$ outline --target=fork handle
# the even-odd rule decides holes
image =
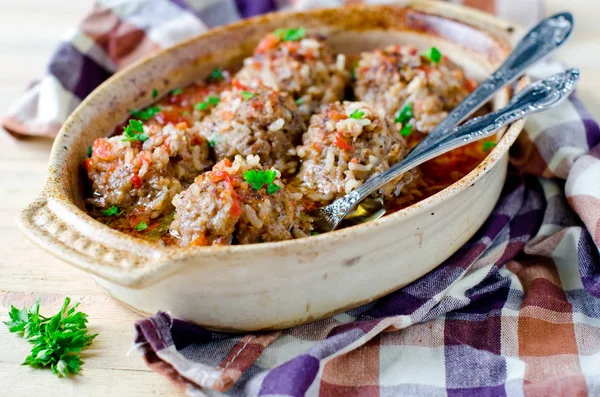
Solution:
[[[498,91],[512,82],[524,73],[524,71],[534,63],[541,59],[560,46],[569,38],[573,28],[573,15],[567,12],[563,12],[544,19],[524,36],[514,49],[510,55],[498,69],[484,81],[455,108],[408,154],[409,158],[417,155],[436,143],[439,139],[451,133],[452,129],[484,105]]]
[[[451,130],[447,135],[414,156],[407,157],[387,170],[372,177],[355,190],[326,207],[323,208],[334,229],[353,207],[359,202],[382,186],[390,182],[411,169],[431,159],[456,148],[492,135],[499,129],[508,124],[534,113],[549,109],[557,105],[569,96],[574,89],[581,74],[577,67],[554,75],[544,80],[541,80],[528,86],[520,92],[502,109],[471,120]]]

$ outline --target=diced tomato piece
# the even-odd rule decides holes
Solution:
[[[188,128],[188,125],[186,121],[183,121],[176,124],[175,127],[180,130],[184,130]]]
[[[204,234],[200,234],[199,236],[192,241],[189,245],[192,246],[206,246],[210,245],[210,244],[207,238]]]
[[[155,115],[155,119],[162,125],[171,124],[175,125],[181,122],[186,121],[181,112],[163,110]]]
[[[193,135],[191,139],[192,144],[195,145],[199,145],[203,143],[204,141],[204,140],[201,136],[197,135]]]
[[[86,170],[87,171],[88,171],[91,164],[92,159],[91,158],[87,158],[84,162],[83,165]]]
[[[92,149],[93,156],[106,160],[110,159],[110,155],[112,150],[112,146],[108,140],[102,138],[100,139],[95,139]]]
[[[474,91],[478,84],[477,83],[477,82],[473,79],[470,78],[465,81],[465,87],[469,92],[470,93]]]
[[[236,79],[233,79],[232,82],[232,87],[236,88],[237,89],[247,91],[249,90],[247,86],[241,83]]]
[[[343,150],[348,150],[348,151],[352,149],[352,146],[345,140],[340,132],[337,132],[335,136],[334,143],[337,147]]]
[[[216,183],[223,181],[230,184],[232,180],[231,181],[231,176],[228,172],[224,171],[211,171],[210,176],[210,178],[211,182]]]
[[[272,49],[276,47],[280,40],[278,37],[273,34],[269,34],[260,41],[257,46],[254,52],[256,54],[261,54],[267,52],[271,49]]]
[[[347,116],[345,112],[341,112],[336,110],[330,110],[327,114],[328,117],[332,120],[337,122],[338,121],[343,120],[347,118]]]
[[[232,216],[237,217],[241,215],[242,214],[242,210],[240,206],[239,202],[234,196],[233,201],[230,211],[230,212]]]
[[[131,177],[131,181],[135,188],[141,188],[142,184],[142,179],[136,174],[135,174]]]
[[[427,65],[423,64],[423,65],[415,69],[419,69],[424,71],[427,76],[431,71],[431,68]]]

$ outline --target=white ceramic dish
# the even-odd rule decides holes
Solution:
[[[523,120],[513,124],[486,159],[466,177],[443,191],[408,208],[373,222],[313,237],[289,241],[241,246],[180,248],[159,246],[122,234],[92,219],[84,210],[80,168],[88,146],[96,138],[107,135],[127,114],[127,109],[149,105],[153,87],[165,92],[206,76],[215,67],[233,67],[249,54],[260,37],[279,27],[304,26],[310,31],[328,35],[335,51],[353,54],[394,43],[411,43],[423,48],[434,45],[464,67],[471,76],[481,78],[492,71],[509,52],[515,35],[515,27],[482,13],[448,4],[427,1],[408,2],[401,6],[354,6],[297,13],[272,14],[216,29],[138,63],[114,76],[91,94],[78,108],[64,125],[52,151],[47,180],[41,197],[25,209],[19,219],[22,231],[35,242],[58,257],[88,272],[117,299],[143,313],[167,310],[177,317],[188,319],[212,328],[244,331],[283,328],[319,319],[376,299],[426,274],[451,255],[473,235],[491,212],[499,196],[506,176],[509,148],[522,129]],[[509,95],[506,89],[495,100],[496,107],[506,104]]]

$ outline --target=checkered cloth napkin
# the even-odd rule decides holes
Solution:
[[[600,144],[600,128],[574,95],[561,108],[529,118],[524,132],[511,150],[511,167],[502,196],[490,218],[469,242],[431,273],[382,299],[330,318],[283,331],[245,335],[215,333],[162,312],[136,323],[136,345],[151,368],[170,379],[178,388],[193,396],[218,391],[231,395],[272,396],[396,396],[499,396],[600,395]],[[74,33],[57,50],[44,77],[17,102],[2,122],[11,133],[53,136],[70,111],[106,77],[136,59],[219,24],[277,8],[270,0],[102,0]],[[537,0],[520,0],[518,10],[510,0],[464,0],[465,4],[478,7],[527,25],[542,17]],[[339,1],[303,1],[276,6],[301,8],[319,5],[339,5]],[[537,71],[544,77],[555,71],[552,67]]]

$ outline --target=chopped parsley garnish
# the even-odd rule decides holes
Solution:
[[[129,121],[129,125],[125,127],[124,132],[125,137],[121,140],[125,142],[138,141],[145,142],[148,138],[148,134],[144,133],[143,126],[142,122],[138,120],[133,119]]]
[[[112,216],[116,215],[119,216],[124,212],[123,210],[119,211],[119,208],[116,206],[112,206],[107,209],[103,210],[102,213],[105,216]]]
[[[216,143],[217,139],[219,136],[217,133],[215,136],[208,141],[209,146],[212,148],[214,148]]]
[[[152,93],[152,97],[153,99],[157,97],[158,95],[159,94],[157,89],[153,89]]]
[[[131,115],[137,119],[145,120],[149,120],[162,110],[158,107],[149,107],[147,108],[139,111],[135,110],[130,111]]]
[[[429,60],[434,63],[437,64],[441,61],[442,57],[442,55],[440,51],[435,47],[431,47],[429,50],[425,51],[422,55]]]
[[[199,111],[205,110],[210,106],[215,106],[220,102],[220,98],[217,96],[209,96],[205,101],[197,103],[193,106],[195,110],[201,110]]]
[[[280,190],[279,186],[273,183],[277,175],[277,171],[271,169],[269,170],[249,170],[244,172],[243,175],[245,181],[250,184],[252,188],[256,190],[260,190],[264,185],[268,185],[266,189],[267,194],[272,194]]]
[[[408,124],[404,125],[400,131],[400,134],[405,137],[409,136],[412,132],[412,126],[409,122]]]
[[[488,141],[487,141],[483,143],[483,151],[485,152],[489,151],[494,148],[497,144],[496,142]]]
[[[71,374],[79,374],[83,362],[79,356],[81,350],[91,345],[97,334],[88,334],[87,323],[87,314],[75,311],[79,304],[70,306],[71,299],[67,297],[58,313],[51,317],[46,317],[39,314],[40,298],[29,308],[25,307],[18,309],[12,305],[8,314],[10,320],[4,323],[11,333],[16,333],[22,336],[26,340],[33,344],[30,355],[25,358],[23,365],[29,365],[35,368],[45,368],[50,367],[58,377],[65,377]]]
[[[301,98],[297,98],[299,99],[296,99],[295,103],[299,106],[300,105],[303,103],[303,99]]]
[[[171,93],[172,96],[175,96],[180,94],[184,91],[183,90],[182,88],[178,88],[174,90]]]
[[[301,27],[297,29],[289,28],[291,29],[279,29],[275,30],[274,34],[284,41],[296,41],[300,40],[305,37],[306,32],[305,28]]]
[[[220,68],[215,68],[211,73],[209,77],[210,80],[220,80],[224,79],[224,77]]]
[[[87,152],[87,156],[88,158],[92,157],[92,146],[88,146]]]
[[[414,117],[412,109],[412,104],[413,103],[409,102],[402,107],[394,121],[397,123],[401,123],[404,124],[411,120]]]
[[[358,120],[363,118],[365,114],[365,112],[364,112],[359,109],[355,109],[350,115],[349,117],[353,119],[357,119]]]
[[[316,231],[312,231],[311,234],[311,235],[315,236],[320,234]]]
[[[243,91],[241,94],[244,99],[244,101],[246,101],[254,97],[255,95],[254,93],[247,91]]]
[[[144,221],[143,221],[139,223],[135,226],[135,230],[138,231],[142,231],[148,228],[148,224]]]
[[[263,237],[261,236],[259,236],[258,241],[258,243],[264,243],[265,241]]]

